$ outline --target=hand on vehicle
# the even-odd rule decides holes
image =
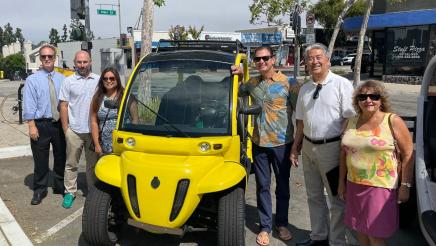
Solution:
[[[29,135],[32,140],[37,141],[39,137],[39,133],[37,127],[35,126],[29,126]]]
[[[346,200],[346,186],[344,181],[339,181],[338,188],[338,198],[344,201]]]
[[[408,201],[410,194],[410,188],[401,185],[398,190],[398,194],[397,201],[398,204],[404,203]]]

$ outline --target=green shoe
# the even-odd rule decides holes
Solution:
[[[73,194],[68,193],[66,194],[65,194],[62,206],[67,209],[71,208],[74,202],[75,196],[71,195]]]

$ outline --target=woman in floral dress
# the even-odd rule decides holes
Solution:
[[[344,221],[347,226],[357,231],[357,235],[360,245],[385,245],[385,239],[393,235],[398,228],[399,223],[398,204],[408,200],[413,176],[413,164],[412,160],[413,144],[410,133],[405,123],[399,116],[392,114],[387,94],[382,84],[377,81],[370,80],[361,84],[355,91],[353,98],[353,104],[357,113],[356,117],[350,119],[347,124],[342,141],[340,165],[340,176],[338,192],[339,197],[345,200],[346,204],[345,217]],[[395,150],[397,146],[401,152],[401,158],[397,158]]]

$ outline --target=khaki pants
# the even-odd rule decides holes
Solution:
[[[98,159],[98,155],[94,152],[89,149],[92,142],[92,138],[90,133],[77,133],[69,128],[65,134],[66,144],[66,159],[64,179],[64,183],[67,194],[68,193],[75,195],[77,191],[77,185],[78,169],[80,157],[83,149],[85,150],[86,166],[86,179],[87,183],[88,191],[95,185],[96,177],[94,171],[95,165]]]
[[[353,244],[357,244],[357,240],[347,228],[344,223],[344,214],[345,204],[337,196],[333,197],[325,174],[332,169],[339,165],[340,145],[340,141],[316,145],[304,139],[303,141],[302,154],[303,169],[306,187],[312,232],[310,236],[312,240],[324,240],[328,238],[330,246],[346,245],[345,236],[347,230],[348,243]],[[324,192],[324,186],[327,191],[331,206],[329,210]]]

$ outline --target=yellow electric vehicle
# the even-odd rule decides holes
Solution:
[[[248,77],[247,59],[238,42],[179,41],[160,46],[158,52],[146,56],[136,67],[127,85],[119,111],[117,125],[113,133],[113,154],[103,156],[96,165],[95,172],[100,182],[87,196],[83,214],[83,234],[87,241],[94,245],[114,245],[118,239],[118,233],[121,224],[127,224],[154,233],[162,233],[182,236],[185,232],[211,230],[217,232],[217,244],[222,246],[245,245],[245,192],[251,165],[251,151],[247,137],[252,126],[249,115],[259,113],[261,108],[248,105],[248,98],[238,97],[238,77],[231,74],[230,66],[234,64],[242,64],[246,81]],[[110,101],[105,101],[106,107],[118,107]]]

